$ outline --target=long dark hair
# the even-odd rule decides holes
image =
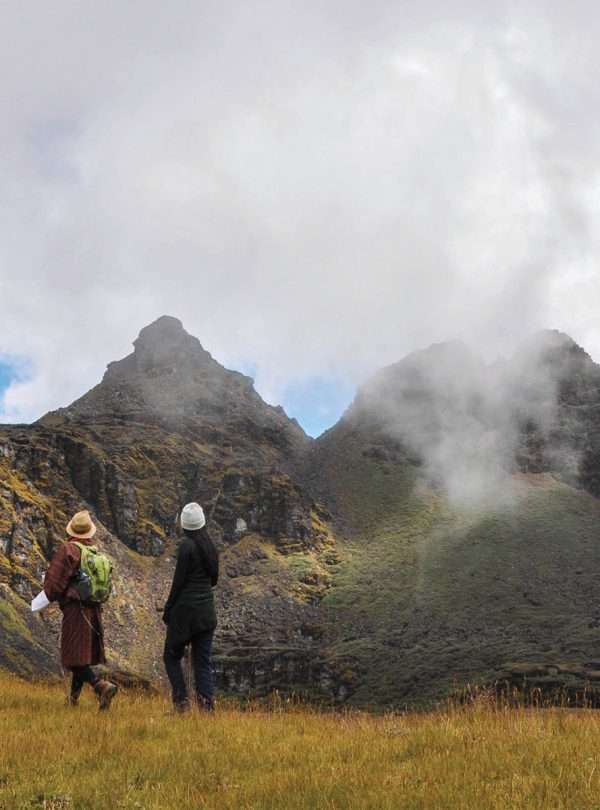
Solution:
[[[213,587],[217,583],[219,571],[219,565],[218,552],[205,525],[202,529],[192,530],[184,529],[184,533],[188,538],[192,539],[205,569],[211,580]]]

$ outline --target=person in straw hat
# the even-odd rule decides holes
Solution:
[[[101,606],[97,604],[86,604],[81,601],[80,595],[73,582],[81,564],[81,551],[76,542],[91,547],[96,528],[88,511],[84,510],[75,514],[66,527],[68,539],[60,545],[51,562],[44,580],[44,591],[49,601],[58,603],[63,614],[61,640],[61,654],[63,667],[72,673],[71,691],[68,700],[68,705],[77,706],[84,683],[90,683],[98,698],[100,710],[107,710],[118,688],[115,684],[101,678],[91,667],[105,663],[104,635]]]

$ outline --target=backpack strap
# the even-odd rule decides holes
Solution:
[[[69,541],[71,542],[75,545],[83,552],[83,548],[94,553],[98,553],[98,549],[97,546],[93,545],[92,546],[88,546],[82,543],[75,541]]]

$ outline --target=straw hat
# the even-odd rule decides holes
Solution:
[[[92,521],[88,511],[84,510],[76,513],[66,527],[66,531],[69,536],[79,539],[90,539],[96,532],[96,527]]]

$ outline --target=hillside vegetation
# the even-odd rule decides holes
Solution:
[[[64,707],[64,693],[57,687],[29,684],[3,675],[0,679],[0,809],[5,810],[74,810],[204,808],[246,810],[321,809],[368,810],[435,808],[439,810],[505,810],[510,807],[531,810],[592,810],[600,807],[600,730],[595,713],[587,711],[496,709],[484,700],[467,708],[440,710],[430,714],[392,714],[376,717],[359,713],[323,714],[300,707],[272,706],[270,710],[225,708],[210,716],[195,714],[183,717],[166,715],[167,704],[162,699],[121,693],[106,716],[98,714],[90,693],[77,711]]]
[[[336,666],[351,703],[363,706],[426,706],[466,683],[494,684],[498,681],[519,682],[525,672],[533,673],[543,691],[566,689],[570,693],[599,686],[600,613],[596,603],[600,587],[600,502],[588,493],[571,488],[548,474],[516,475],[514,500],[508,505],[461,511],[450,507],[442,491],[429,489],[419,478],[419,468],[403,457],[386,462],[372,455],[371,437],[336,428],[337,435],[322,443],[320,473],[332,503],[348,517],[347,538],[340,546],[341,564],[322,604],[329,660]],[[335,473],[328,477],[328,464]]]

